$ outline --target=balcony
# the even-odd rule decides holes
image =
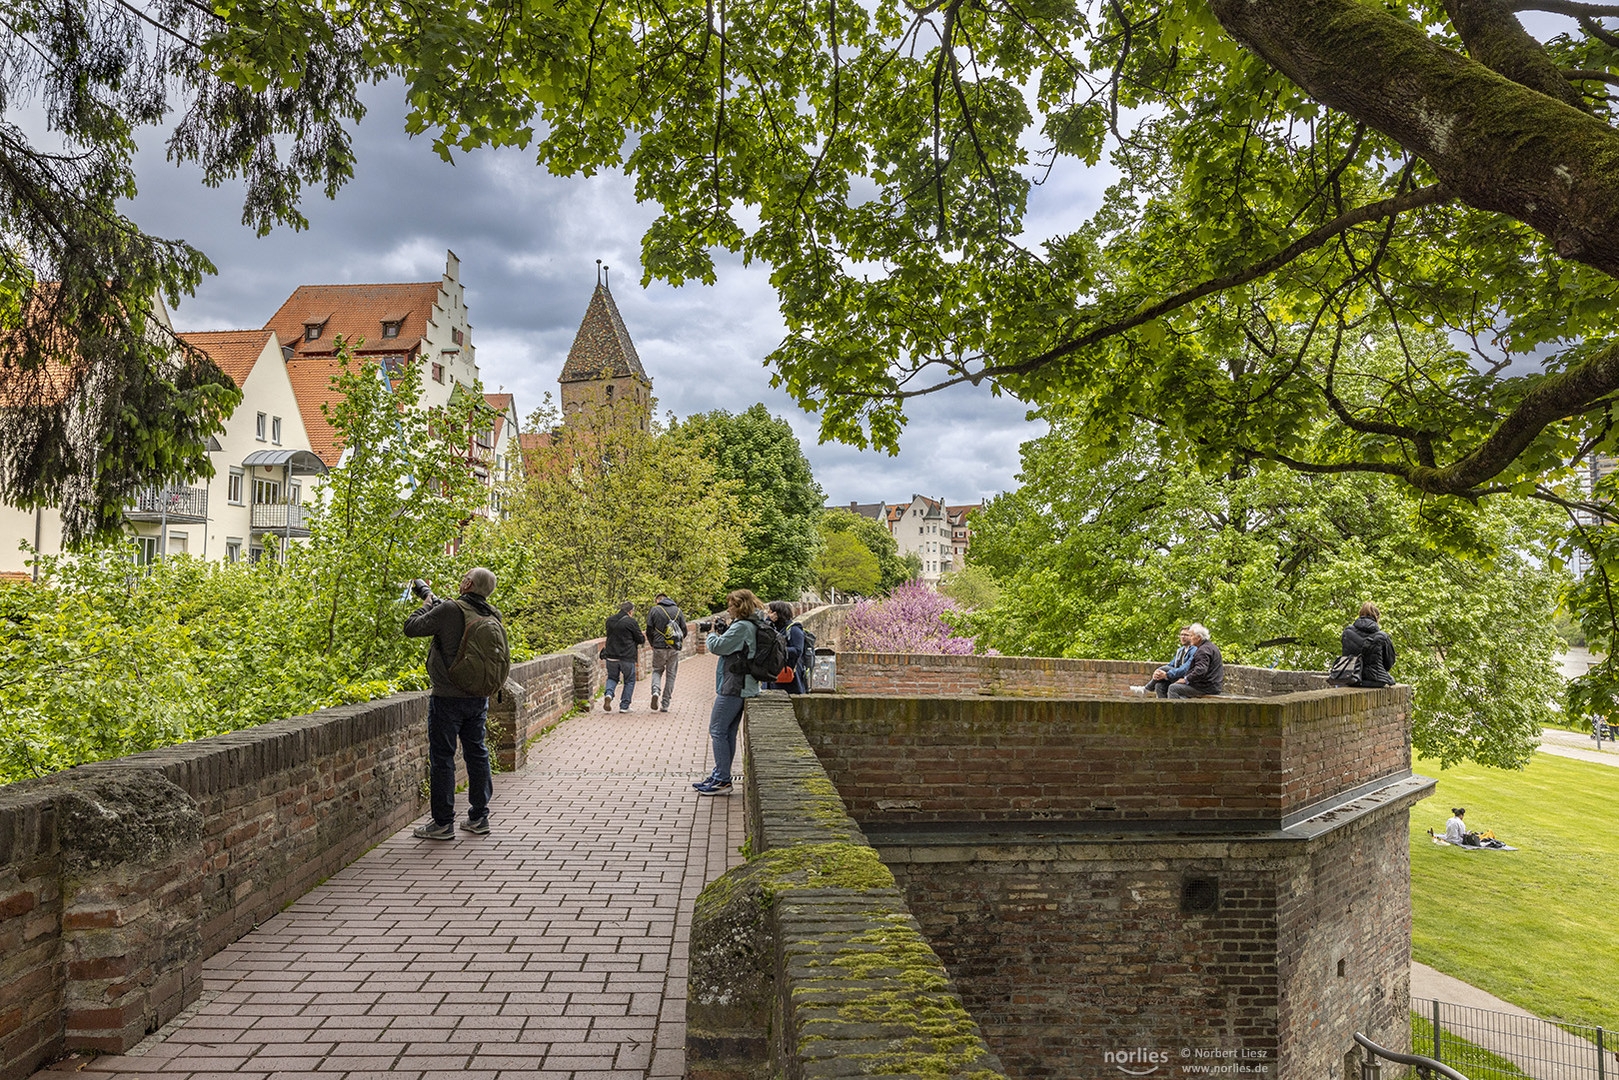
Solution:
[[[146,489],[138,493],[125,512],[127,519],[136,522],[166,522],[172,524],[185,524],[206,523],[208,519],[208,489],[201,487],[168,487],[159,489]]]
[[[251,506],[251,528],[254,533],[266,533],[281,536],[308,537],[310,533],[305,518],[305,508],[299,504],[259,503]]]

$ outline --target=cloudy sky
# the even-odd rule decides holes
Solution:
[[[402,97],[396,84],[371,90],[370,111],[356,132],[357,176],[330,202],[315,191],[303,205],[311,227],[300,234],[283,228],[262,239],[240,224],[241,185],[206,189],[194,169],[165,162],[159,137],[150,139],[139,165],[140,195],[129,210],[150,233],[186,240],[207,253],[219,272],[172,313],[181,331],[261,327],[298,284],[437,280],[448,248],[459,256],[481,375],[488,389],[513,391],[524,417],[552,390],[593,288],[598,258],[608,265],[614,296],[664,411],[681,416],[717,408],[738,411],[760,401],[792,425],[831,503],[901,501],[917,492],[965,504],[1014,486],[1020,442],[1043,432],[1015,401],[964,388],[915,402],[898,457],[833,444],[817,445],[818,421],[771,387],[762,359],[782,338],[783,328],[765,270],[727,261],[715,286],[640,286],[639,240],[654,211],[636,204],[629,182],[618,174],[567,180],[550,177],[522,152],[479,152],[447,165],[433,154],[428,139],[404,136]],[[1095,208],[1105,179],[1078,176],[1064,189],[1048,186],[1033,206],[1035,229]]]

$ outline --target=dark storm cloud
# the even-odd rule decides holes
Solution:
[[[898,458],[817,441],[819,422],[770,386],[763,360],[784,332],[766,269],[722,256],[715,286],[640,286],[639,243],[655,210],[635,203],[631,182],[615,172],[571,181],[550,176],[524,151],[477,152],[441,162],[426,138],[406,138],[398,86],[383,86],[369,94],[370,112],[355,132],[356,176],[331,202],[314,191],[304,201],[308,230],[279,229],[262,239],[240,224],[240,184],[207,190],[194,169],[166,164],[157,138],[140,160],[141,193],[130,213],[157,235],[183,238],[205,252],[220,271],[173,312],[180,330],[260,327],[299,284],[434,280],[443,272],[446,248],[459,256],[480,371],[488,389],[512,391],[525,418],[555,384],[595,283],[597,258],[606,264],[615,299],[653,383],[661,411],[683,416],[720,408],[735,412],[761,402],[792,425],[831,503],[901,501],[915,492],[965,504],[1013,486],[1019,442],[1045,430],[1025,423],[1022,404],[966,388],[914,402]]]

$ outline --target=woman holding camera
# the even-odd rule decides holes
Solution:
[[[719,658],[716,674],[717,694],[711,710],[710,729],[715,766],[709,777],[692,785],[702,795],[728,795],[732,790],[731,772],[745,699],[757,696],[761,690],[758,682],[743,670],[732,670],[737,666],[732,658],[740,655],[744,660],[756,651],[759,631],[771,631],[765,620],[763,605],[749,589],[737,589],[727,596],[727,618],[716,618],[708,629],[706,644],[709,652]]]

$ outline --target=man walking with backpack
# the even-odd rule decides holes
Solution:
[[[650,685],[650,706],[653,711],[667,712],[673,696],[685,630],[684,616],[680,608],[665,593],[659,592],[647,619],[646,636],[652,647],[652,657]],[[660,678],[665,675],[667,679],[660,698]]]
[[[424,581],[411,586],[424,604],[406,620],[403,633],[410,637],[432,637],[425,661],[431,685],[428,714],[431,821],[412,831],[416,838],[447,840],[454,839],[455,749],[459,741],[468,776],[469,811],[460,828],[478,835],[490,832],[488,806],[493,790],[490,761],[485,739],[488,697],[502,688],[511,668],[509,651],[500,613],[486,602],[496,587],[495,575],[483,566],[469,570],[460,583],[460,596],[452,602],[433,596]]]

